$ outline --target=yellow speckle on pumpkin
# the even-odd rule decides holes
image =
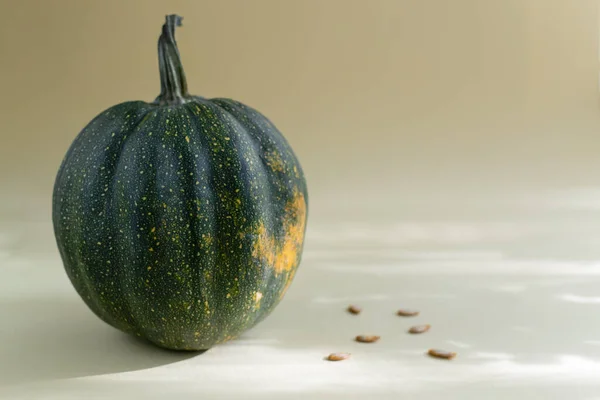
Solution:
[[[153,227],[151,230],[152,234],[153,233],[156,231],[156,227]]]
[[[186,143],[187,141],[189,143],[190,142],[190,138],[187,136],[185,136]]]
[[[274,151],[272,151],[265,154],[265,158],[267,162],[266,164],[270,167],[272,171],[277,172],[284,172],[285,166],[284,162],[281,156],[278,152]]]
[[[213,242],[213,237],[209,234],[202,234],[202,241],[201,246],[206,246],[206,247],[210,246]]]

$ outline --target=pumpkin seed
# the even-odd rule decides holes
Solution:
[[[457,353],[448,351],[433,349],[431,349],[427,351],[429,355],[436,358],[446,359],[450,360],[456,357]]]
[[[419,311],[415,310],[405,309],[401,309],[397,311],[397,315],[399,316],[408,317],[415,316],[419,315]]]
[[[358,314],[362,312],[362,308],[354,305],[350,305],[347,309],[348,312],[352,314]]]
[[[428,324],[424,325],[420,325],[411,327],[408,331],[409,333],[414,334],[419,334],[427,332],[430,328],[431,326]]]
[[[378,341],[380,338],[380,336],[372,335],[359,335],[354,339],[358,342],[365,343],[372,343]]]
[[[341,361],[346,360],[351,357],[349,356],[352,354],[348,353],[331,353],[326,359],[329,361]]]

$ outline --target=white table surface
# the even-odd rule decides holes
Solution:
[[[78,298],[67,279],[54,244],[47,208],[37,216],[19,215],[19,203],[13,203],[14,213],[4,210],[0,235],[0,398],[15,399],[316,399],[600,399],[600,195],[595,191],[577,189],[554,193],[550,191],[465,204],[455,211],[431,212],[414,201],[411,211],[388,218],[369,214],[325,217],[311,216],[305,254],[298,276],[284,300],[270,317],[239,339],[199,355],[163,351],[128,337],[99,321]],[[459,353],[453,361],[431,359],[424,354],[431,346]],[[381,335],[378,344],[353,343],[353,336],[364,333]],[[409,336],[406,331],[412,324],[431,323],[430,333]],[[322,360],[331,352],[351,352],[351,360],[334,363]],[[398,318],[394,312],[402,307],[420,309],[421,315],[414,318]],[[344,311],[349,304],[359,304],[365,311],[354,317]]]

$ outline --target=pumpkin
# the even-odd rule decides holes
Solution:
[[[96,116],[76,137],[62,162],[56,178],[53,195],[53,225],[58,248],[67,274],[77,292],[90,309],[101,319],[119,330],[144,338],[161,347],[180,350],[203,350],[236,337],[266,317],[281,300],[293,279],[301,259],[306,227],[308,194],[303,172],[296,156],[278,129],[258,111],[237,101],[223,98],[208,99],[189,94],[174,34],[175,27],[181,25],[181,16],[168,15],[158,42],[161,93],[153,102],[131,101],[115,105]]]

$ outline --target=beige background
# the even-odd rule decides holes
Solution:
[[[464,186],[477,189],[473,195],[500,191],[507,185],[522,187],[541,185],[585,185],[597,181],[600,120],[598,97],[598,2],[591,0],[413,0],[203,1],[20,1],[1,1],[0,50],[0,110],[0,178],[10,194],[23,193],[25,197],[49,200],[55,173],[66,150],[79,130],[100,111],[119,102],[135,99],[152,100],[159,91],[156,42],[165,13],[176,12],[184,16],[184,26],[176,33],[192,93],[209,97],[232,97],[259,109],[276,123],[297,151],[309,179],[313,215],[327,215],[335,210],[359,207],[377,212],[392,212],[400,201],[438,201],[440,197],[462,192]]]
[[[595,0],[386,0],[66,1],[0,0],[0,357],[0,399],[218,399],[467,399],[590,400],[598,397],[600,361],[600,265],[600,107],[598,92],[600,11]],[[156,44],[166,12],[185,16],[177,37],[192,93],[208,97],[231,97],[258,108],[278,125],[299,155],[309,181],[310,203],[308,230],[302,265],[283,302],[269,318],[241,337],[198,356],[166,352],[132,339],[101,322],[83,305],[66,276],[51,231],[51,193],[56,170],[75,135],[99,112],[116,103],[132,99],[153,100],[159,91]],[[432,347],[459,352],[450,364],[423,356]],[[364,346],[351,340],[357,334],[381,334],[380,343]],[[352,352],[351,360],[334,364],[322,361],[332,351]],[[399,307],[420,309],[421,316],[406,321],[393,315]],[[433,324],[427,335],[407,336],[410,324]],[[350,302],[365,308],[359,318],[343,312]]]

